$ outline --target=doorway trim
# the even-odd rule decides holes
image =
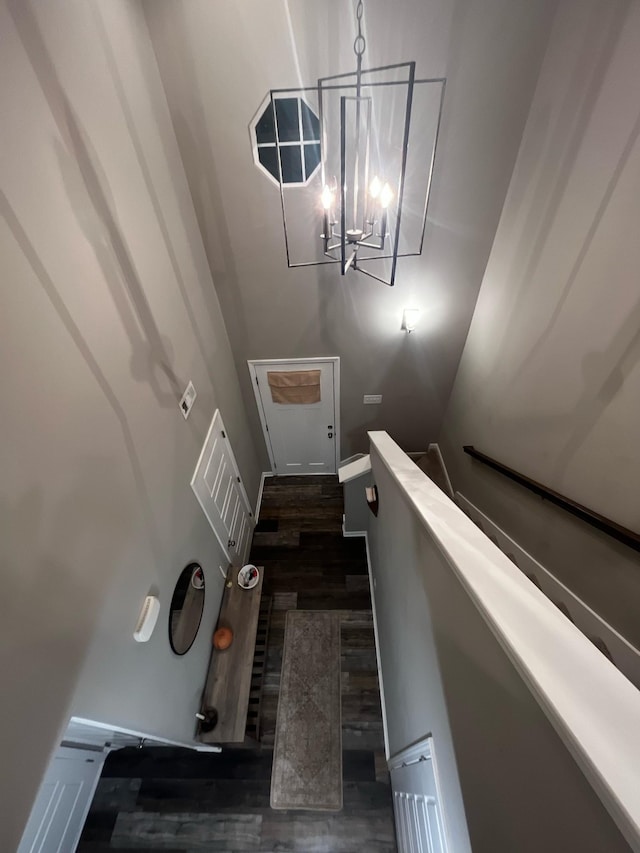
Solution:
[[[261,425],[272,473],[276,472],[274,456],[267,428],[267,423],[258,386],[258,381],[255,366],[280,366],[287,364],[333,363],[334,367],[333,374],[334,379],[333,386],[334,401],[335,461],[335,474],[337,474],[340,462],[341,430],[340,405],[340,357],[315,357],[307,358],[297,357],[295,358],[265,359],[255,359],[247,360],[248,367]],[[307,476],[319,476],[312,474],[306,475]]]

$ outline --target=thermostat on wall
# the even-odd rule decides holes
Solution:
[[[158,617],[160,609],[160,603],[157,597],[148,595],[145,599],[133,636],[137,642],[145,642],[149,640],[155,627]]]

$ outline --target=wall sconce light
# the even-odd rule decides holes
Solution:
[[[403,319],[402,328],[409,333],[415,330],[417,326],[420,314],[420,309],[416,308],[405,308],[403,314]]]

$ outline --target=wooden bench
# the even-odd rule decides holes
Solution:
[[[241,589],[237,583],[239,567],[232,567],[228,574],[233,586],[225,588],[217,627],[229,627],[233,633],[233,641],[230,647],[222,652],[213,648],[203,696],[203,708],[215,708],[218,713],[218,723],[211,732],[199,732],[198,739],[205,743],[238,743],[244,741],[249,701],[254,652],[264,572],[264,567],[258,567],[260,575],[258,583],[252,590]]]

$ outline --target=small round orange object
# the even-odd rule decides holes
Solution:
[[[233,638],[233,633],[230,628],[222,627],[216,630],[213,636],[213,645],[218,650],[225,650],[231,645]]]

